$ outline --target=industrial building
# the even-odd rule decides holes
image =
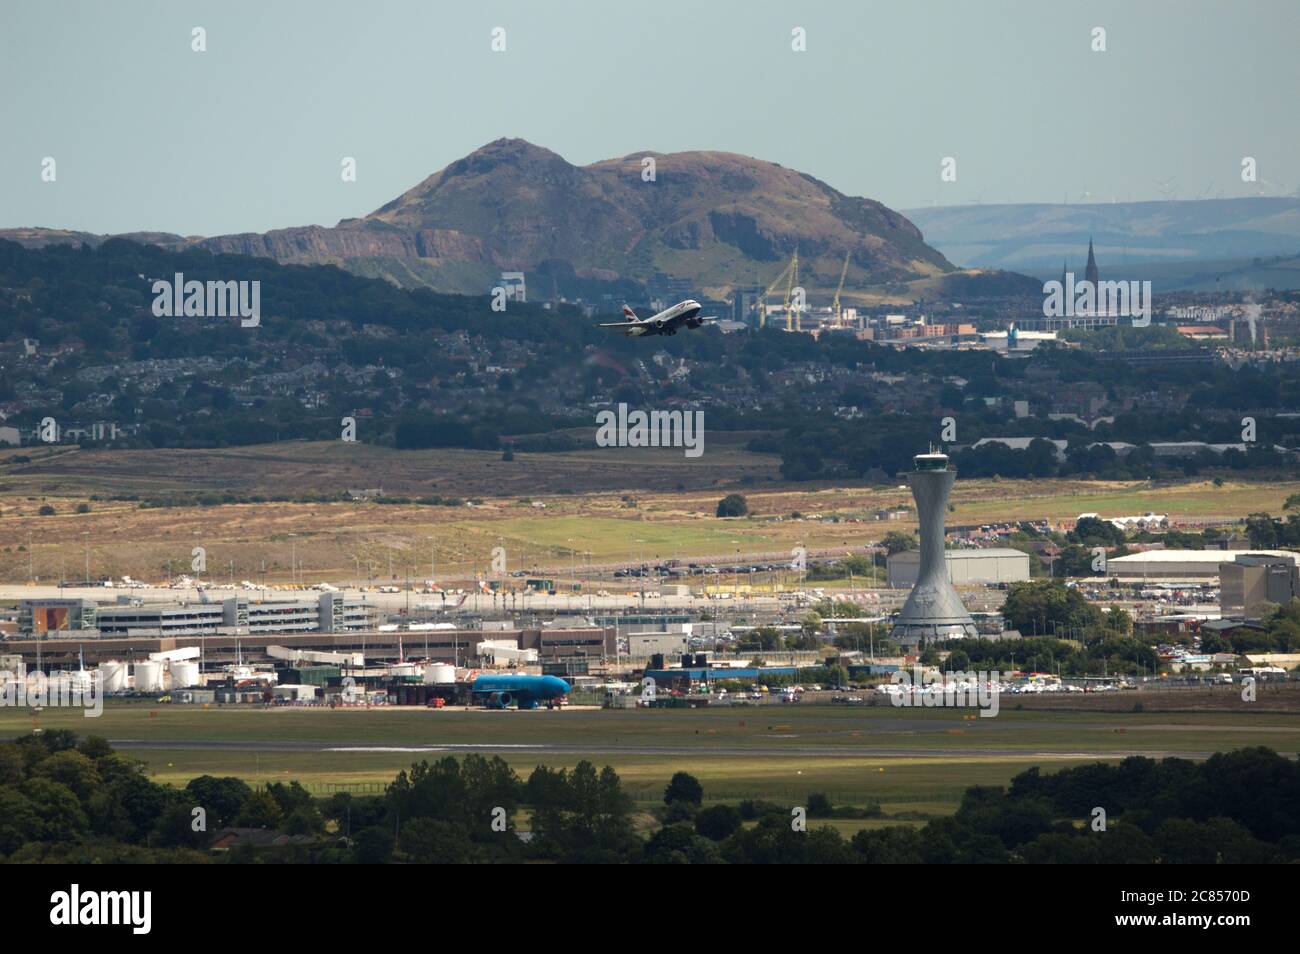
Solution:
[[[366,629],[373,625],[373,607],[363,600],[348,598],[340,593],[323,593],[304,600],[254,601],[242,596],[207,602],[150,603],[124,596],[115,604],[98,605],[88,600],[23,600],[19,606],[19,632],[29,635],[65,634],[88,635],[96,631],[102,636],[152,635],[157,636],[205,635],[223,632],[246,633],[342,632]]]
[[[945,550],[944,557],[948,582],[957,585],[968,585],[1006,583],[1030,579],[1029,554],[1010,548],[982,548],[974,549]],[[887,557],[887,582],[890,587],[900,588],[913,586],[918,579],[921,555],[919,551],[903,551]]]
[[[1226,616],[1260,617],[1267,604],[1283,605],[1300,596],[1300,570],[1295,556],[1271,556],[1253,553],[1241,553],[1232,562],[1224,562],[1219,565],[1221,613]]]
[[[1107,572],[1109,576],[1126,581],[1214,582],[1220,579],[1220,565],[1225,562],[1225,550],[1194,550],[1156,549],[1107,559]],[[1275,550],[1249,551],[1258,556],[1296,559],[1300,554],[1291,551]]]
[[[597,626],[617,628],[621,634],[652,632],[681,632],[689,636],[693,630],[692,615],[685,613],[632,613],[624,615],[598,615],[591,617],[592,623]]]
[[[687,651],[690,637],[683,633],[658,632],[660,633],[638,633],[627,636],[629,658],[648,658],[656,654],[665,655],[681,654]]]

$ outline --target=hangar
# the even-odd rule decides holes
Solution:
[[[1281,550],[1260,550],[1238,551],[1207,550],[1157,549],[1107,559],[1107,576],[1130,581],[1159,580],[1186,582],[1217,582],[1220,576],[1220,564],[1230,563],[1243,552],[1256,556],[1299,559],[1300,553]]]
[[[953,585],[998,583],[1030,580],[1029,555],[1021,551],[1009,548],[979,548],[971,549],[945,550],[945,560],[949,580]],[[918,576],[920,555],[919,551],[903,551],[887,557],[887,580],[890,587],[900,588],[914,586]]]

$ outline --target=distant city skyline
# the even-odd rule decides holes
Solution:
[[[898,210],[965,204],[1098,202],[1296,194],[1300,129],[1293,104],[1300,85],[1300,6],[1287,0],[1089,3],[1084,9],[1019,0],[972,4],[955,0],[887,5],[659,2],[649,7],[578,1],[550,5],[296,2],[50,4],[10,0],[0,13],[0,80],[11,93],[0,105],[0,228],[35,226],[113,233],[150,230],[206,235],[320,224],[368,214],[451,162],[500,137],[524,138],[578,165],[642,151],[722,150],[773,161]],[[356,182],[341,181],[343,158],[356,159]],[[56,181],[41,181],[42,161],[56,160]],[[940,179],[944,158],[955,159],[956,181]],[[206,52],[191,49],[195,27],[205,30]],[[1240,178],[1246,157],[1257,166],[1254,183]],[[505,28],[503,52],[491,50],[495,27]],[[1105,29],[1105,52],[1094,52],[1096,28]]]

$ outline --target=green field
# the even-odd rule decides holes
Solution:
[[[1202,756],[1211,752],[1263,744],[1285,754],[1300,751],[1300,716],[1253,712],[1129,713],[1003,711],[994,719],[965,719],[956,711],[817,706],[726,709],[537,712],[208,708],[117,702],[94,720],[66,710],[0,711],[0,736],[58,727],[108,737],[120,749],[145,762],[155,780],[180,785],[201,774],[235,775],[252,782],[298,780],[320,795],[339,789],[377,793],[398,771],[421,759],[442,757],[440,751],[400,751],[414,745],[474,745],[476,751],[500,754],[523,776],[536,765],[569,766],[584,758],[614,767],[637,802],[653,803],[674,771],[686,770],[701,779],[709,799],[759,798],[797,805],[812,791],[826,792],[838,804],[882,804],[886,819],[837,823],[857,827],[922,819],[954,810],[964,789],[973,785],[1002,785],[1035,764],[1048,770],[1100,759],[1112,761],[1129,754]],[[294,743],[390,747],[390,751],[296,751],[258,747]]]
[[[498,545],[508,549],[511,567],[562,578],[572,571],[663,559],[768,562],[803,546],[815,557],[843,555],[880,540],[891,530],[915,531],[914,519],[877,520],[878,510],[913,507],[909,491],[897,486],[781,482],[773,457],[745,452],[742,434],[727,434],[710,452],[708,466],[658,449],[643,457],[628,449],[520,455],[509,463],[486,451],[400,451],[338,442],[288,443],[213,450],[92,451],[67,448],[21,454],[0,449],[0,519],[9,533],[0,551],[0,582],[54,581],[88,560],[92,574],[158,580],[186,564],[193,540],[201,539],[223,575],[282,583],[297,576],[334,581],[411,576],[418,580],[435,569],[442,582],[472,580]],[[1237,524],[1256,510],[1278,514],[1300,483],[1273,479],[1243,481],[1230,476],[1220,487],[1203,478],[1165,484],[1131,481],[959,479],[953,491],[950,524],[980,524],[1032,519],[1069,527],[1083,511],[1106,514],[1167,513],[1172,522]],[[380,486],[391,496],[473,499],[492,489],[476,506],[270,501],[150,508],[138,500],[105,498],[125,494],[146,498],[193,491],[258,495],[340,494],[346,488]],[[733,490],[744,491],[752,516],[725,520],[714,517],[719,498]]]
[[[725,521],[679,520],[638,521],[618,517],[576,516],[518,517],[495,520],[489,527],[466,522],[451,524],[461,534],[488,533],[490,542],[495,540],[520,548],[526,553],[561,554],[575,550],[575,568],[580,574],[589,553],[592,563],[621,563],[686,554],[690,555],[707,554],[720,555],[784,550],[787,546],[788,531],[783,532],[778,524],[744,520]]]

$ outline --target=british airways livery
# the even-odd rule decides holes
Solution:
[[[623,329],[625,336],[636,336],[673,335],[682,327],[693,329],[701,328],[705,323],[715,321],[715,317],[700,317],[699,313],[702,307],[698,301],[688,299],[677,304],[646,319],[639,319],[631,307],[624,303],[623,314],[625,318],[624,322],[602,323],[598,327]]]

